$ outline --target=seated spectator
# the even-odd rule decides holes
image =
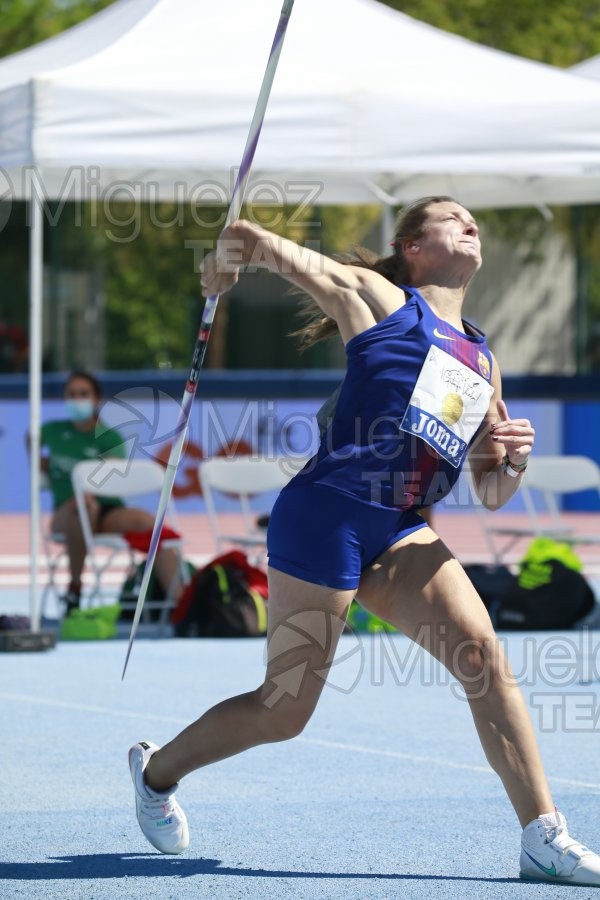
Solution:
[[[64,394],[68,418],[45,423],[41,429],[41,447],[47,449],[41,460],[42,470],[47,473],[53,498],[52,530],[65,536],[70,568],[70,583],[64,599],[67,614],[80,606],[81,580],[86,554],[86,549],[71,481],[71,471],[79,461],[99,458],[124,457],[123,439],[118,431],[105,425],[99,417],[101,390],[98,381],[87,372],[75,371],[68,377]],[[85,499],[92,528],[95,533],[110,533],[145,532],[153,529],[154,517],[144,510],[125,506],[119,498],[101,497],[90,494]],[[155,565],[156,576],[165,593],[175,580],[181,578],[178,557],[173,549],[163,549],[158,552]]]

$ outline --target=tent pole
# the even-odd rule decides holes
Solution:
[[[30,239],[29,318],[30,325],[29,368],[29,405],[30,465],[30,528],[29,541],[30,563],[30,611],[31,631],[39,632],[41,618],[38,573],[40,522],[40,427],[41,392],[42,323],[43,279],[43,198],[33,184],[30,202]]]
[[[381,230],[381,254],[387,256],[392,252],[390,245],[394,238],[395,226],[395,213],[394,209],[390,204],[383,202],[382,207]]]

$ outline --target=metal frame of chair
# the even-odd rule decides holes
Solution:
[[[488,546],[496,563],[502,562],[508,552],[523,538],[545,536],[573,545],[600,545],[600,534],[581,534],[563,521],[558,498],[588,490],[596,490],[600,497],[600,468],[590,457],[580,456],[557,455],[537,456],[533,454],[522,480],[520,491],[530,524],[522,526],[506,526],[490,524],[490,515],[477,500],[476,504]],[[495,536],[506,539],[500,548],[496,543]],[[544,506],[539,509],[539,497]]]
[[[66,550],[66,540],[63,534],[52,530],[46,517],[41,518],[41,535],[47,570],[47,578],[42,590],[40,601],[41,614],[44,615],[49,596],[52,592],[58,601],[61,595],[59,587],[56,582],[56,573],[65,562],[68,567],[68,558]],[[41,493],[49,491],[50,485],[47,474],[43,470],[40,474],[40,489]]]
[[[139,558],[144,558],[144,554],[132,548],[123,535],[116,533],[93,533],[85,501],[85,494],[90,493],[96,496],[115,496],[121,499],[150,494],[160,494],[166,472],[159,463],[151,460],[110,458],[112,459],[84,461],[77,463],[72,472],[72,482],[87,553],[87,561],[92,571],[94,580],[90,594],[91,601],[102,594],[102,577],[115,564],[119,556],[126,555],[126,571],[133,571]],[[150,611],[154,609],[160,610],[159,623],[163,626],[173,605],[175,585],[172,585],[163,601],[147,600],[144,606],[144,613],[146,620]],[[179,556],[181,577],[184,584],[189,580],[189,574],[182,555],[183,539],[175,538],[161,541],[161,548],[173,548]],[[176,527],[174,503],[170,501],[166,514],[171,524]],[[135,607],[136,598],[130,600],[121,600],[124,609]],[[103,558],[97,551],[104,551]]]
[[[210,529],[218,553],[223,552],[226,545],[253,548],[258,551],[265,546],[266,530],[256,526],[250,503],[252,497],[281,490],[304,466],[307,461],[305,457],[261,457],[240,455],[236,457],[216,457],[200,462],[198,469]],[[215,491],[235,498],[241,510],[245,530],[243,534],[226,534],[221,531],[214,496]]]

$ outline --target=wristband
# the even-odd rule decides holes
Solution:
[[[516,478],[522,475],[527,467],[528,463],[527,461],[521,464],[514,464],[509,458],[507,453],[502,460],[502,465],[504,474],[514,478]]]

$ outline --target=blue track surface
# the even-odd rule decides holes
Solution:
[[[259,684],[263,669],[263,641],[139,640],[134,647],[125,683],[120,680],[126,642],[63,643],[51,652],[0,655],[1,772],[3,827],[0,898],[91,900],[141,898],[392,898],[497,898],[600,897],[595,890],[523,883],[518,880],[519,826],[496,776],[490,772],[476,737],[467,705],[443,673],[403,637],[358,639],[344,636],[330,685],[304,735],[292,742],[262,747],[187,777],[177,795],[190,820],[191,846],[183,857],[161,857],[147,844],[138,829],[127,762],[127,748],[141,738],[163,743],[214,702]],[[591,710],[598,701],[598,682],[579,683],[597,643],[593,632],[590,641],[579,635],[513,635],[508,641],[509,656],[522,678],[557,803],[567,814],[574,835],[600,848],[599,730]],[[576,657],[568,677],[542,655]]]

